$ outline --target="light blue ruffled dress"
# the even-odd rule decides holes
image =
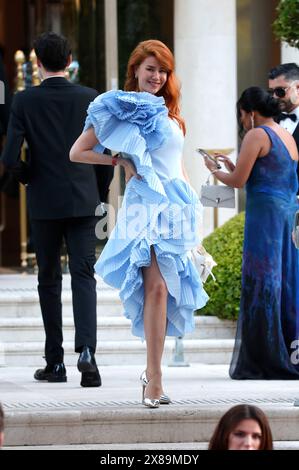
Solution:
[[[144,306],[144,293],[142,267],[151,265],[151,247],[153,247],[161,273],[168,287],[167,324],[167,336],[182,336],[194,329],[194,310],[202,308],[208,300],[208,296],[204,290],[199,275],[190,258],[190,250],[199,244],[199,225],[202,211],[202,207],[197,195],[183,177],[181,161],[184,136],[177,123],[168,117],[168,111],[163,98],[144,92],[110,91],[99,96],[90,104],[84,131],[92,126],[100,143],[93,148],[97,152],[103,152],[103,148],[108,148],[133,161],[141,180],[134,177],[130,179],[125,190],[122,206],[118,213],[116,225],[95,267],[96,272],[110,285],[120,290],[120,297],[123,303],[126,317],[132,321],[132,334],[144,338],[143,310]]]

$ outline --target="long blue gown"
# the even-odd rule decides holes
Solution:
[[[100,144],[95,146],[95,151],[102,152],[104,147],[119,152],[134,163],[141,180],[133,177],[126,186],[122,206],[118,213],[116,225],[95,267],[96,272],[110,285],[120,290],[120,296],[124,306],[124,315],[132,321],[132,333],[144,339],[143,311],[144,303],[144,295],[142,267],[151,265],[151,250],[154,250],[159,267],[168,289],[167,317],[167,336],[182,336],[194,329],[194,310],[203,307],[209,298],[204,290],[199,275],[190,258],[190,250],[199,244],[199,226],[202,207],[196,194],[183,177],[181,161],[184,138],[182,132],[177,123],[168,117],[168,111],[163,98],[144,92],[111,91],[98,96],[89,107],[85,129],[93,127]]]
[[[299,379],[299,252],[295,247],[291,238],[292,227],[295,211],[299,208],[296,196],[298,184],[296,170],[297,162],[293,161],[284,143],[272,129],[266,126],[261,126],[269,136],[272,146],[268,155],[257,159],[246,186],[247,196],[242,276],[242,288],[240,309],[235,346],[229,374],[234,379]]]

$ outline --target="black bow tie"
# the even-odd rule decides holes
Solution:
[[[289,118],[290,119],[294,122],[298,121],[297,120],[297,115],[295,113],[291,114],[284,113],[280,113],[278,117],[278,122],[282,121]]]

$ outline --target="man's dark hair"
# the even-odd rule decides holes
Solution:
[[[64,36],[51,32],[46,32],[39,36],[34,42],[33,46],[37,57],[40,61],[46,70],[52,72],[58,72],[63,70],[66,68],[68,59],[71,53],[71,49],[69,44],[67,40]]]
[[[0,432],[1,434],[4,430],[4,414],[3,409],[1,403],[0,404]]]
[[[295,63],[286,63],[277,66],[271,69],[268,75],[269,80],[270,79],[275,79],[280,76],[284,76],[286,80],[290,81],[295,80],[299,80],[299,66]]]

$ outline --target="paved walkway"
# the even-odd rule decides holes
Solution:
[[[51,402],[55,403],[66,402],[76,402],[95,401],[103,403],[108,402],[114,403],[129,402],[139,404],[141,396],[141,389],[138,378],[142,371],[136,366],[106,366],[102,367],[99,365],[103,383],[101,388],[80,388],[80,374],[75,367],[67,367],[68,382],[55,384],[44,382],[38,382],[33,379],[34,368],[28,368],[6,367],[0,368],[0,400],[13,409],[18,408],[23,403],[34,403]],[[290,406],[295,399],[299,399],[299,381],[256,381],[252,380],[238,381],[229,379],[227,365],[193,364],[189,367],[164,367],[163,372],[165,390],[177,404],[194,400],[197,404],[232,404],[240,402],[274,404]]]
[[[285,428],[287,436],[287,424],[290,417],[297,419],[299,408],[294,407],[294,401],[299,398],[299,385],[297,381],[234,381],[229,378],[227,365],[206,365],[194,364],[189,367],[183,368],[163,367],[165,391],[170,394],[174,402],[157,410],[147,410],[140,404],[141,392],[138,377],[141,371],[134,366],[110,366],[100,367],[103,383],[101,388],[82,388],[79,383],[80,375],[76,368],[67,368],[68,382],[59,384],[41,383],[34,381],[32,377],[34,370],[30,368],[0,368],[0,398],[3,403],[7,416],[26,415],[45,413],[68,413],[86,412],[95,410],[99,413],[110,413],[120,415],[137,414],[154,418],[165,415],[165,412],[176,413],[180,416],[185,413],[197,413],[201,410],[212,415],[216,412],[221,414],[233,405],[243,402],[254,404],[269,412],[272,418],[277,414],[282,416],[281,426]],[[38,449],[164,449],[205,449],[207,444],[203,442],[162,443],[160,438],[160,444],[142,443],[113,444],[48,446],[38,447]],[[280,441],[289,439],[298,442],[278,442],[275,448],[298,449],[299,429],[297,425],[298,432],[292,432],[292,437],[278,437]]]

